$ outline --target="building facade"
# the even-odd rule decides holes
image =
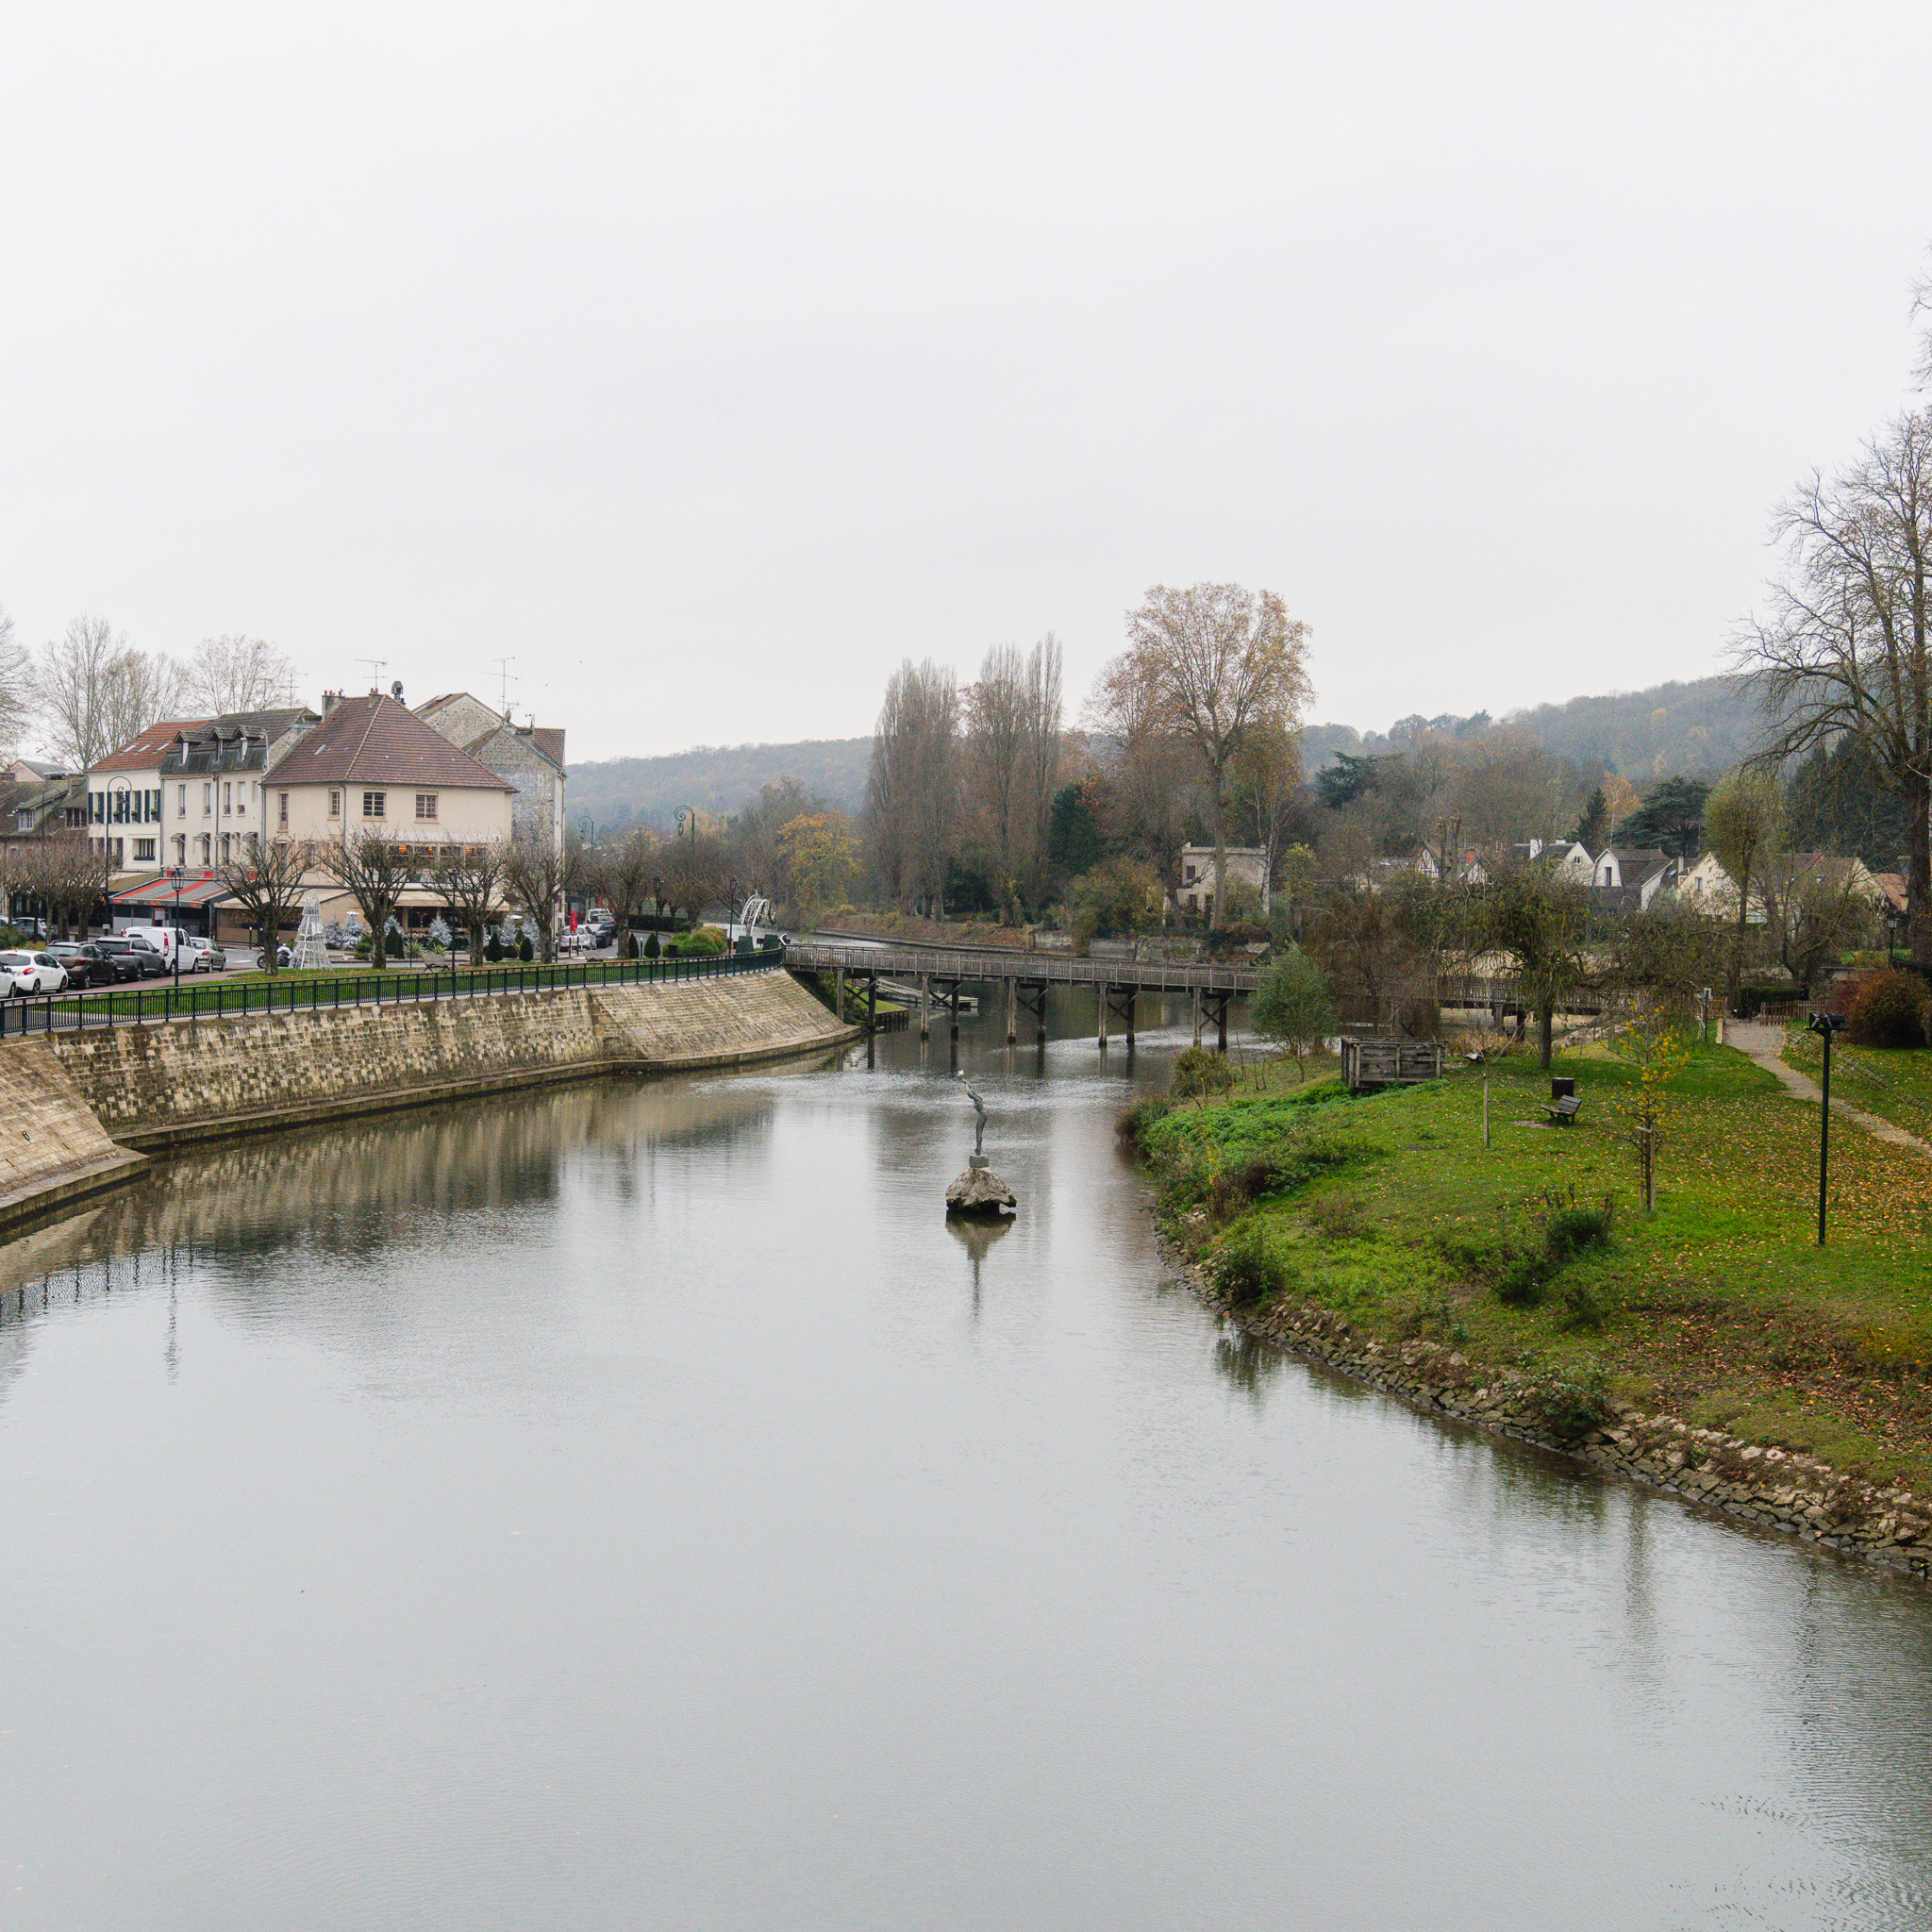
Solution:
[[[564,737],[562,729],[517,724],[467,691],[437,696],[417,708],[417,713],[440,734],[513,786],[512,834],[521,837],[540,830],[560,852],[566,829]]]

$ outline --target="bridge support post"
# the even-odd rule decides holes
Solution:
[[[1191,991],[1192,1045],[1197,1048],[1201,1046],[1203,1031],[1203,1000],[1201,989],[1197,986]]]
[[[1136,1011],[1138,1000],[1137,990],[1131,987],[1125,991],[1124,1023],[1125,1041],[1129,1050],[1134,1047],[1136,1037]]]
[[[1006,1041],[1009,1046],[1017,1041],[1017,980],[1010,977],[1004,982],[1006,1011]]]
[[[875,971],[868,974],[867,1009],[866,1030],[869,1038],[876,1033],[876,1020],[878,975]]]
[[[1110,997],[1110,990],[1105,983],[1096,986],[1097,1001],[1097,1045],[1104,1050],[1108,1043]]]
[[[1224,993],[1219,1000],[1217,1011],[1217,1050],[1224,1058],[1227,1052],[1227,1016],[1232,995]]]
[[[930,1034],[930,975],[923,973],[919,976],[919,1036],[922,1041],[929,1040]]]
[[[845,1024],[845,970],[842,965],[835,968],[835,1012],[841,1024]]]

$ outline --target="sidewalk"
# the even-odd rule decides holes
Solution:
[[[1727,1026],[1726,1041],[1774,1074],[1792,1096],[1817,1105],[1823,1098],[1821,1085],[1779,1058],[1786,1032],[1783,1025],[1760,1023],[1732,1022]],[[1832,1110],[1854,1123],[1877,1139],[1910,1149],[1923,1158],[1932,1158],[1932,1145],[1879,1116],[1856,1108],[1840,1098],[1833,1098]]]

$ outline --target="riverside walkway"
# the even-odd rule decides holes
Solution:
[[[833,978],[836,1010],[842,1015],[847,979],[865,983],[868,1016],[875,1015],[880,981],[900,982],[916,989],[920,1038],[929,1038],[934,1006],[947,1012],[951,1036],[958,1039],[960,989],[967,985],[997,988],[1003,1001],[1007,1041],[1016,1041],[1022,1009],[1035,1017],[1040,1042],[1046,1041],[1045,995],[1053,987],[1080,987],[1096,992],[1098,1043],[1108,1042],[1110,1022],[1119,1020],[1128,1045],[1136,1039],[1136,1000],[1141,992],[1191,994],[1195,1043],[1200,1043],[1207,1020],[1214,1023],[1219,1051],[1226,1052],[1229,1004],[1256,990],[1259,974],[1255,966],[1147,961],[998,948],[970,949],[812,940],[788,945],[784,957],[787,967]]]

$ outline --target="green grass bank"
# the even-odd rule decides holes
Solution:
[[[1844,1483],[1932,1491],[1932,1242],[1924,1230],[1932,1161],[1834,1120],[1829,1244],[1815,1244],[1818,1110],[1787,1095],[1769,1073],[1728,1047],[1696,1046],[1669,1087],[1654,1214],[1642,1212],[1629,1110],[1639,1083],[1635,1068],[1596,1045],[1557,1058],[1585,1104],[1574,1127],[1545,1123],[1548,1078],[1524,1055],[1489,1068],[1490,1146],[1482,1144],[1483,1073],[1460,1068],[1439,1083],[1352,1098],[1333,1076],[1296,1085],[1293,1068],[1273,1065],[1225,1096],[1140,1106],[1122,1124],[1151,1167],[1162,1228],[1247,1325],[1292,1341],[1313,1324],[1391,1361],[1424,1357],[1471,1391],[1511,1389],[1510,1413],[1558,1440],[1600,1439],[1627,1413],[1664,1417],[1752,1449],[1816,1459]],[[1888,1102],[1839,1088],[1850,1057],[1835,1059],[1834,1091],[1918,1132],[1932,1128],[1932,1055],[1875,1056]]]

